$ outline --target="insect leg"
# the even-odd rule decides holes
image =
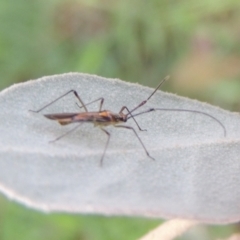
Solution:
[[[125,106],[123,106],[120,111],[119,113],[120,113],[124,112],[122,111],[126,109],[128,113],[127,115],[130,114],[130,117],[128,118],[132,118],[136,124],[140,131],[146,131],[146,129],[141,129],[141,128],[134,117],[129,109]]]
[[[38,113],[39,112],[51,105],[59,100],[65,96],[71,93],[73,93],[75,96],[79,101],[86,112],[88,112],[88,111],[85,104],[83,102],[78,94],[75,90],[71,90],[69,91],[57,98],[41,108],[35,111],[36,110],[29,110],[29,111]]]
[[[132,130],[138,139],[145,151],[147,156],[153,160],[156,160],[152,157],[151,157],[145,146],[140,138],[134,128],[130,126],[120,125],[115,125],[115,127],[123,128]]]
[[[104,100],[104,98],[100,97],[102,98],[99,98],[84,105],[86,106],[91,104],[100,100],[100,104],[99,113],[102,109],[102,107]],[[80,104],[76,103],[79,108],[82,108],[84,106],[80,106],[78,105]]]
[[[50,141],[50,143],[56,142],[57,141],[69,134],[75,131],[82,123],[79,124],[67,132],[63,134],[55,139]]]
[[[106,130],[102,128],[100,129],[107,134],[108,138],[105,146],[104,151],[100,160],[100,166],[102,166],[104,157],[109,143],[110,137],[111,136],[109,132]]]

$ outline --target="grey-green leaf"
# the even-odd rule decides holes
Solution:
[[[129,119],[125,125],[134,127],[145,146],[155,161],[147,157],[139,141],[131,130],[117,128],[110,126],[106,128],[111,134],[110,142],[103,163],[103,167],[98,166],[105,147],[107,136],[103,131],[89,123],[84,123],[74,132],[53,143],[48,143],[73,128],[76,123],[63,126],[54,121],[46,119],[42,114],[51,113],[74,112],[84,111],[76,105],[77,99],[70,94],[39,113],[33,113],[28,110],[36,110],[68,91],[73,89],[77,91],[85,103],[89,102],[101,97],[105,99],[103,108],[118,113],[123,105],[131,109],[135,107],[152,93],[153,89],[134,84],[126,83],[116,79],[107,79],[92,75],[72,73],[46,77],[13,86],[0,92],[0,190],[7,196],[28,206],[47,211],[62,211],[78,213],[99,213],[107,215],[135,215],[165,218],[188,218],[211,223],[222,223],[240,221],[240,118],[238,113],[232,113],[207,104],[159,91],[137,112],[152,108],[167,108],[197,110],[210,114],[222,122],[228,134],[225,138],[223,128],[211,118],[201,114],[186,112],[158,111],[137,116],[136,119],[141,127],[148,131],[139,131],[133,120]],[[99,111],[99,101],[88,106],[89,111]]]

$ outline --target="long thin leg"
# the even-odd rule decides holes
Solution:
[[[81,99],[77,92],[75,90],[71,90],[67,92],[54,100],[49,103],[38,110],[34,111],[35,110],[29,110],[29,111],[38,113],[39,112],[51,105],[59,100],[65,96],[71,93],[73,93],[75,96],[79,101],[86,112],[88,112],[88,111],[85,104],[84,103]]]
[[[87,106],[91,104],[100,100],[100,102],[99,113],[102,109],[102,106],[104,102],[104,98],[100,97],[102,98],[99,98],[84,105]],[[80,106],[78,105],[80,104],[76,103],[79,108],[82,108],[84,106]]]
[[[157,87],[146,100],[143,101],[138,105],[130,111],[131,112],[126,115],[130,115],[130,113],[134,112],[136,110],[147,103],[147,102],[155,93],[165,81],[166,81],[171,77],[167,76],[160,82],[160,83]]]
[[[145,129],[141,129],[141,128],[134,117],[129,109],[125,106],[123,106],[120,111],[119,113],[121,113],[126,109],[128,112],[127,116],[129,113],[130,115],[129,119],[130,118],[132,118],[136,124],[140,131],[148,131]]]
[[[109,143],[110,137],[111,136],[109,132],[106,130],[102,128],[100,129],[107,134],[108,138],[105,146],[104,151],[100,160],[100,168],[102,166],[104,157]]]
[[[69,134],[73,132],[81,125],[83,124],[81,123],[79,124],[67,132],[63,134],[55,139],[50,141],[50,143],[56,142],[57,141]]]
[[[151,157],[145,146],[140,138],[134,128],[130,126],[120,125],[115,125],[115,127],[123,128],[132,130],[138,139],[145,151],[147,156],[153,160],[156,160],[152,157]]]

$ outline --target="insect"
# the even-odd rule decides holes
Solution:
[[[44,114],[45,117],[49,119],[58,121],[61,125],[65,125],[73,123],[80,123],[72,129],[50,142],[55,142],[63,137],[76,130],[82,123],[89,122],[94,124],[94,126],[98,126],[107,136],[107,140],[104,149],[103,153],[100,160],[100,166],[102,166],[105,155],[109,142],[111,136],[109,132],[104,128],[108,126],[112,125],[117,128],[122,128],[131,130],[135,135],[142,147],[148,157],[154,160],[154,158],[150,155],[141,139],[138,135],[135,129],[131,126],[124,125],[122,124],[128,121],[131,117],[140,131],[147,131],[141,128],[135,118],[135,117],[149,112],[158,111],[169,111],[188,112],[200,114],[204,115],[212,119],[222,127],[225,137],[226,135],[226,128],[218,119],[211,115],[205,112],[195,110],[185,109],[154,108],[150,108],[147,110],[133,114],[135,111],[147,103],[165,81],[169,79],[169,76],[166,76],[160,83],[147,99],[143,101],[134,108],[130,110],[127,106],[123,106],[117,114],[113,112],[108,110],[102,110],[102,108],[104,101],[103,97],[97,99],[86,104],[82,100],[76,90],[70,90],[41,108],[35,111],[30,109],[30,111],[37,113],[43,110],[68,94],[73,93],[78,100],[81,105],[77,104],[79,108],[83,108],[85,112],[66,113],[62,113]],[[100,101],[99,111],[91,112],[88,111],[87,106],[98,101]]]

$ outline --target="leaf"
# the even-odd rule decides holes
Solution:
[[[46,211],[62,211],[78,213],[98,213],[108,215],[134,215],[163,218],[176,218],[192,219],[203,222],[214,223],[236,222],[240,220],[240,138],[240,121],[239,114],[229,112],[207,104],[159,91],[141,108],[136,111],[143,111],[150,108],[163,108],[186,109],[202,111],[212,115],[225,125],[227,132],[226,138],[221,126],[211,118],[201,114],[186,112],[158,111],[140,115],[136,117],[137,123],[148,131],[139,131],[133,120],[129,119],[126,125],[134,127],[145,146],[155,161],[147,157],[139,141],[131,130],[115,128],[111,126],[106,128],[111,134],[110,142],[103,163],[103,167],[98,166],[108,137],[104,132],[88,123],[83,124],[74,132],[53,143],[48,143],[73,128],[73,124],[62,126],[53,121],[46,119],[42,114],[83,111],[76,105],[77,99],[70,94],[39,113],[28,112],[28,109],[37,110],[71,89],[75,88],[85,103],[104,97],[104,103],[103,108],[118,113],[123,105],[131,109],[135,107],[152,93],[153,89],[134,84],[126,83],[116,79],[105,79],[98,76],[74,73],[51,76],[13,86],[0,93],[0,106],[1,110],[0,123],[0,190],[7,196],[30,207]],[[90,111],[99,111],[99,101],[88,106]]]

